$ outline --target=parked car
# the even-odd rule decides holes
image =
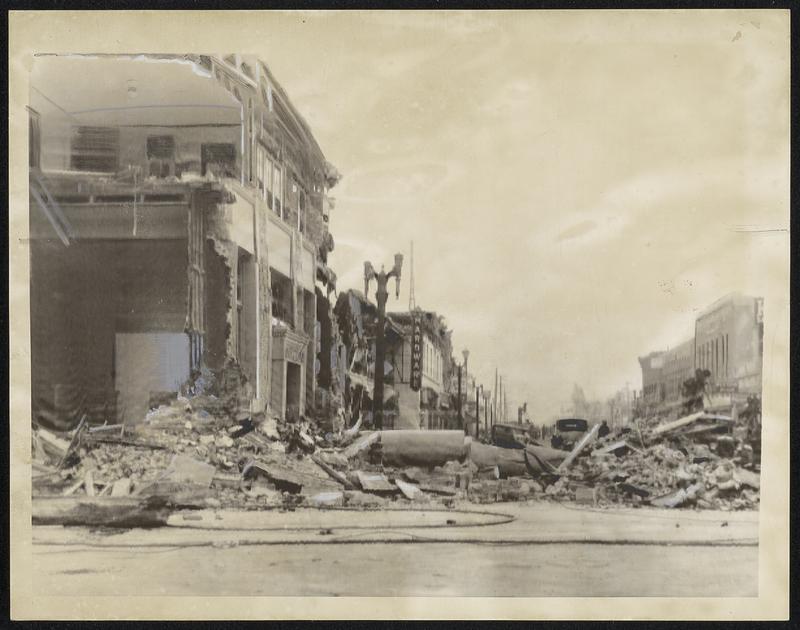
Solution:
[[[523,449],[529,443],[531,438],[528,426],[524,425],[506,424],[494,424],[491,430],[491,443],[496,446],[507,448]]]
[[[555,424],[555,432],[551,439],[551,446],[556,449],[569,450],[578,442],[589,429],[589,424],[587,420],[578,418],[566,418],[558,420]]]

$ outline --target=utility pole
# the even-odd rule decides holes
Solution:
[[[475,388],[476,404],[476,412],[475,435],[475,440],[479,439],[480,415],[480,391],[477,383]]]
[[[486,438],[489,433],[489,420],[490,404],[489,406],[490,395],[488,392],[482,391],[483,396],[484,400],[485,420],[485,424],[484,437]]]
[[[464,424],[464,419],[462,411],[462,366],[460,363],[458,366],[458,376],[457,409],[459,425],[463,428]]]
[[[468,349],[462,349],[464,377],[464,385],[463,389],[464,395],[464,406],[468,408],[468,403],[470,392],[468,373],[468,359],[470,353]],[[462,428],[466,419],[466,413],[464,413],[465,418],[462,421]],[[461,399],[461,392],[459,392],[459,402]],[[477,417],[477,409],[476,411],[476,419]]]
[[[364,262],[365,296],[368,296],[369,283],[373,278],[376,282],[376,299],[378,310],[378,317],[376,335],[376,352],[373,399],[373,418],[375,428],[380,431],[383,427],[383,395],[385,352],[384,344],[385,310],[388,294],[387,288],[388,282],[393,276],[396,280],[396,297],[399,297],[399,285],[402,267],[403,255],[399,253],[395,255],[395,262],[393,268],[387,273],[382,265],[380,272],[376,272],[370,262]]]
[[[505,404],[506,404],[505,392],[503,386],[503,378],[500,374],[499,388],[500,398],[499,402],[500,406],[500,411],[499,415],[501,423],[505,423],[507,421]]]
[[[492,391],[492,424],[496,423],[497,413],[497,401],[498,397],[497,380],[497,367],[494,370],[494,388]]]

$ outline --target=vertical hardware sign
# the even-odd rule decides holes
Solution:
[[[418,322],[415,316],[413,322],[411,366],[410,386],[413,391],[418,391],[421,389],[422,375],[422,333]]]

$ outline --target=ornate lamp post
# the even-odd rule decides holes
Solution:
[[[399,297],[399,285],[402,267],[403,254],[396,254],[393,268],[387,273],[382,265],[380,273],[375,271],[373,265],[369,262],[364,263],[365,296],[368,296],[369,283],[373,278],[376,282],[376,299],[378,311],[378,317],[376,333],[376,350],[373,401],[373,414],[375,427],[379,430],[383,428],[383,403],[384,359],[385,350],[384,345],[385,308],[388,297],[387,285],[390,278],[394,277],[396,281],[396,297]]]

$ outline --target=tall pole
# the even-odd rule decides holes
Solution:
[[[383,404],[385,349],[384,344],[385,312],[385,308],[388,295],[386,288],[386,281],[380,282],[379,279],[376,294],[378,313],[376,336],[375,369],[373,407],[373,416],[376,429],[381,430],[383,427]]]
[[[475,391],[476,401],[476,412],[475,435],[475,440],[479,439],[480,415],[480,392],[478,387],[476,383]]]
[[[493,405],[492,420],[492,424],[495,424],[498,410],[498,371],[496,367],[495,374],[495,379],[493,393]]]
[[[458,420],[461,427],[463,428],[464,424],[464,420],[462,412],[462,365],[458,364],[458,393],[457,404]]]
[[[499,377],[499,400],[498,402],[500,407],[498,415],[501,423],[506,422],[505,413],[505,400],[504,396],[503,387],[502,374]]]
[[[402,254],[396,254],[394,267],[387,273],[382,267],[380,272],[376,272],[369,261],[364,264],[365,296],[368,295],[369,282],[374,279],[376,283],[376,299],[378,311],[375,350],[375,368],[373,398],[373,420],[375,428],[380,431],[383,427],[383,396],[385,351],[384,344],[385,308],[388,297],[387,284],[393,276],[396,280],[396,293],[399,298],[399,284],[403,258]]]
[[[463,388],[464,396],[464,406],[468,409],[468,403],[470,388],[469,390],[468,369],[468,359],[470,354],[468,349],[463,349],[462,354],[464,360],[463,365],[463,374],[464,384]],[[461,411],[461,416],[462,428],[466,426],[467,422],[466,421],[467,416],[466,409],[461,410],[461,387],[459,387],[459,408]],[[459,370],[459,385],[461,382],[461,373]],[[476,412],[476,419],[477,417],[477,410]]]
[[[483,394],[484,402],[485,418],[485,422],[484,437],[488,436],[489,428],[489,394],[485,392]]]

